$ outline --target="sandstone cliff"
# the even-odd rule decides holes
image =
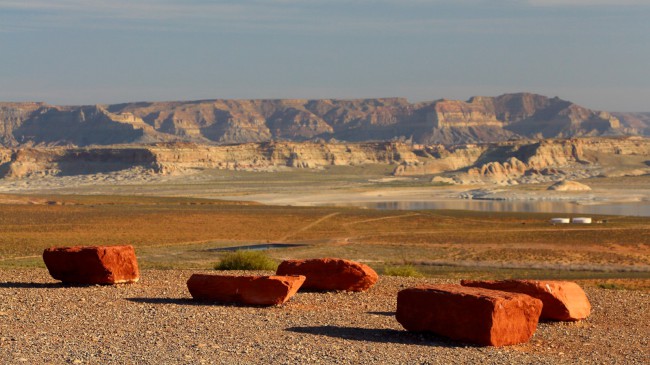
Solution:
[[[590,191],[592,190],[589,186],[575,181],[571,181],[563,180],[552,185],[547,188],[547,190],[564,191]]]
[[[623,123],[624,127],[628,129],[628,134],[650,135],[650,113],[613,113],[613,115],[619,119]]]
[[[25,139],[18,130],[20,126],[28,120],[34,117],[39,109],[46,107],[44,103],[0,103],[0,146],[13,146],[20,143],[16,140],[16,135],[22,144],[25,140]]]
[[[2,177],[6,175],[10,164],[12,155],[12,151],[9,149],[0,147],[0,177]]]
[[[90,145],[106,145],[138,142],[143,143],[157,141],[174,140],[173,136],[166,135],[157,131],[142,120],[129,113],[122,113],[116,114],[109,112],[101,106],[63,107],[45,105],[41,103],[0,103],[0,141],[4,146],[63,145],[85,146]]]
[[[119,172],[128,170],[139,173],[183,174],[195,169],[270,170],[281,168],[319,168],[335,165],[395,164],[394,174],[400,176],[431,175],[433,182],[468,184],[509,184],[532,183],[582,179],[597,176],[630,176],[650,174],[650,139],[641,137],[614,138],[595,138],[530,141],[513,141],[485,144],[474,144],[450,146],[438,145],[429,146],[390,142],[364,143],[266,142],[216,146],[191,143],[159,143],[146,146],[80,147],[22,147],[0,150],[0,178],[26,178],[53,175],[57,176]]]
[[[405,176],[436,174],[444,172],[451,173],[455,182],[468,184],[485,183],[512,184],[555,181],[567,178],[585,178],[597,176],[632,176],[650,174],[650,139],[640,137],[628,137],[626,138],[592,138],[531,141],[513,141],[489,144],[457,146],[450,148],[436,145],[434,153],[418,153],[419,160],[414,162],[402,162],[394,171],[394,175]],[[422,150],[431,150],[431,146]]]
[[[332,165],[392,164],[407,161],[412,161],[417,158],[412,152],[409,145],[397,143],[374,143],[342,144],[278,142],[271,143],[251,143],[227,146],[196,146],[190,145],[180,146],[173,144],[157,146],[148,149],[155,157],[155,169],[162,172],[171,173],[188,169],[197,168],[241,169],[247,170],[264,169],[270,167],[316,168]]]
[[[485,178],[500,183],[513,183],[525,175],[558,175],[558,168],[565,168],[577,164],[588,164],[589,162],[584,160],[583,153],[583,140],[544,140],[539,142],[524,144],[508,144],[500,147],[495,151],[491,151],[491,156],[482,156],[472,168],[468,169],[467,173],[471,180],[477,181],[475,177]]]
[[[223,146],[198,145],[191,143],[165,143],[151,146],[133,147],[109,147],[72,148],[64,147],[36,148],[20,148],[0,154],[0,178],[19,178],[49,175],[72,175],[104,173],[137,168],[153,173],[162,173],[166,174],[183,173],[192,169],[203,169],[207,168],[253,170],[274,167],[316,168],[331,165],[392,164],[418,159],[408,145],[396,143],[375,143],[341,144],[278,142],[276,143],[252,143]]]
[[[68,145],[77,146],[169,142],[191,142],[205,144],[223,144],[280,141],[336,140],[353,142],[398,140],[424,144],[459,144],[481,142],[493,142],[526,138],[570,138],[584,136],[618,135],[649,132],[640,116],[624,125],[610,113],[593,111],[564,100],[526,93],[519,93],[490,97],[474,97],[467,101],[440,100],[412,104],[401,98],[342,100],[323,99],[319,100],[211,100],[180,102],[154,102],[88,106],[53,106],[41,103],[0,103],[0,146],[35,146]]]
[[[433,125],[433,129],[422,136],[422,142],[430,143],[442,140],[444,144],[450,140],[454,142],[490,142],[525,138],[568,138],[582,136],[617,135],[625,134],[619,120],[608,113],[590,110],[561,99],[526,93],[506,94],[496,97],[472,97],[468,102],[444,100],[422,105],[419,109],[425,111],[425,118]]]
[[[447,147],[442,145],[428,146],[418,145],[414,146],[414,151],[420,158],[415,161],[406,161],[400,164],[394,171],[394,175],[401,176],[427,175],[460,170],[476,164],[479,159],[490,147],[486,145],[458,145]]]

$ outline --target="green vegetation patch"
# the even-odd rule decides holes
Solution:
[[[276,270],[279,264],[269,257],[264,252],[258,251],[253,251],[243,250],[241,251],[237,251],[224,255],[219,263],[214,266],[215,270]]]
[[[624,290],[626,289],[625,286],[615,283],[600,283],[596,285],[598,286],[597,287],[604,289],[617,290]]]
[[[412,265],[401,265],[399,266],[388,266],[384,267],[383,274],[388,276],[411,277],[421,277],[425,276]]]

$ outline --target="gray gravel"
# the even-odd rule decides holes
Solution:
[[[130,285],[73,287],[62,285],[50,278],[46,270],[40,269],[0,270],[0,364],[30,363],[115,364],[267,364],[378,364],[531,364],[594,363],[650,364],[650,294],[644,292],[586,288],[594,309],[591,317],[579,323],[541,323],[531,343],[501,348],[481,348],[450,341],[428,334],[415,334],[404,331],[394,317],[396,294],[400,289],[422,283],[450,283],[446,280],[381,277],[379,283],[367,293],[299,293],[283,306],[263,308],[194,303],[190,298],[185,282],[194,271],[168,270],[145,270],[139,283]]]

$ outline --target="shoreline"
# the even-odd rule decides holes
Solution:
[[[585,181],[593,189],[589,191],[557,191],[547,190],[548,184],[534,184],[507,186],[497,185],[435,185],[426,180],[409,179],[390,177],[374,172],[367,175],[360,175],[350,169],[336,169],[327,172],[296,169],[281,173],[217,171],[207,170],[187,175],[143,175],[136,172],[103,175],[55,176],[17,180],[0,179],[0,194],[7,196],[18,195],[95,195],[182,197],[256,202],[268,205],[291,206],[351,206],[381,209],[437,209],[572,213],[650,216],[650,177],[589,179]],[[0,199],[0,204],[12,204],[12,198]]]
[[[591,192],[532,192],[526,195],[515,191],[494,190],[485,195],[473,197],[470,190],[459,189],[435,190],[420,188],[393,188],[356,192],[298,194],[259,194],[220,196],[215,198],[229,200],[252,201],[267,205],[359,207],[373,209],[415,210],[436,209],[529,212],[567,214],[592,214],[650,216],[650,199],[637,192],[604,195]]]

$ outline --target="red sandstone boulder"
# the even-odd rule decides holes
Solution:
[[[323,258],[319,259],[297,260],[287,260],[282,262],[279,266],[276,273],[278,275],[304,275],[307,279],[301,288],[316,290],[333,290],[356,291],[365,291],[374,285],[378,279],[377,273],[367,265],[348,260],[332,258]]]
[[[305,276],[237,276],[215,275],[193,274],[187,282],[187,286],[193,298],[198,300],[215,301],[226,303],[234,303],[248,305],[255,305],[266,306],[282,304],[291,298],[298,290],[305,280]]]
[[[573,282],[565,281],[510,280],[496,281],[478,281],[462,280],[461,285],[465,286],[478,287],[509,292],[523,293],[539,299],[543,302],[543,309],[541,314],[541,318],[565,321],[574,321],[583,319],[588,317],[590,313],[591,307],[590,303],[585,293],[579,285]]]
[[[49,272],[53,278],[67,283],[86,284],[106,284],[131,283],[139,281],[139,270],[134,248],[129,245],[124,246],[91,246],[57,247],[48,248],[43,253],[43,260]]]
[[[396,319],[408,331],[429,331],[452,339],[484,345],[501,346],[528,342],[535,332],[542,307],[542,301],[523,294],[503,292],[480,288],[465,287],[458,285],[431,285],[402,290],[398,293]]]

